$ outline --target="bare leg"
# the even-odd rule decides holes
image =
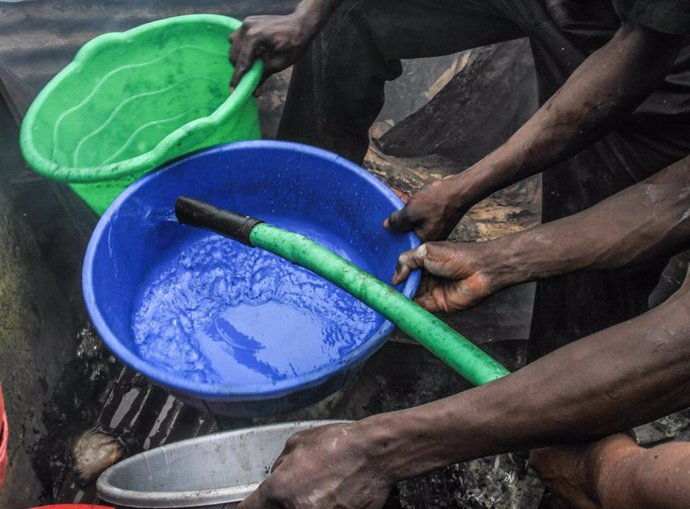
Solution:
[[[556,497],[560,507],[578,509],[678,509],[690,507],[690,442],[673,442],[646,449],[638,446],[630,436],[625,434],[616,434],[589,445],[547,448],[533,451],[530,460],[545,484]]]

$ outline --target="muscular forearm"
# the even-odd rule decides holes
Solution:
[[[544,170],[572,156],[600,137],[628,116],[664,78],[671,68],[683,42],[683,37],[665,35],[642,27],[622,27],[607,44],[587,58],[560,89],[502,146],[453,180],[457,203],[461,206],[478,201],[499,189]]]
[[[495,287],[499,288],[526,281],[583,270],[607,269],[633,264],[666,254],[673,254],[686,248],[690,242],[690,156],[640,183],[621,192],[585,211],[526,231],[501,238],[481,246],[487,253],[485,258],[487,270],[492,276]]]
[[[651,420],[690,404],[690,321],[688,288],[684,287],[663,305],[635,319],[578,341],[542,358],[510,376],[443,400],[412,409],[372,417],[357,424],[355,434],[360,434],[372,459],[393,480],[409,477],[449,463],[504,452],[577,441],[589,440]]]

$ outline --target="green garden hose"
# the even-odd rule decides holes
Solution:
[[[254,247],[261,248],[308,269],[346,291],[385,317],[429,350],[474,385],[484,384],[509,374],[507,369],[442,321],[388,285],[317,243],[303,236],[265,223],[257,219],[222,210],[200,201],[181,196],[176,203],[176,216],[180,223],[206,228]]]

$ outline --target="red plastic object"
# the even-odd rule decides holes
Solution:
[[[0,384],[0,490],[2,489],[7,467],[8,461],[7,448],[9,431],[7,419],[4,409],[4,402],[2,392],[2,387]]]

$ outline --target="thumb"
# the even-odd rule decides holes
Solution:
[[[395,211],[384,221],[384,226],[385,228],[395,232],[403,233],[411,230],[418,225],[419,221],[414,221],[409,214],[409,207],[406,205],[403,209]]]
[[[396,269],[393,278],[393,284],[397,284],[406,279],[412,270],[423,268],[433,275],[445,278],[458,278],[466,270],[466,265],[461,257],[458,256],[458,244],[453,242],[445,241],[438,242],[427,242],[415,249],[404,252],[399,256]]]
[[[393,284],[395,285],[407,279],[411,271],[423,267],[427,252],[427,244],[425,243],[414,249],[404,252],[399,256],[394,274],[392,280]]]

